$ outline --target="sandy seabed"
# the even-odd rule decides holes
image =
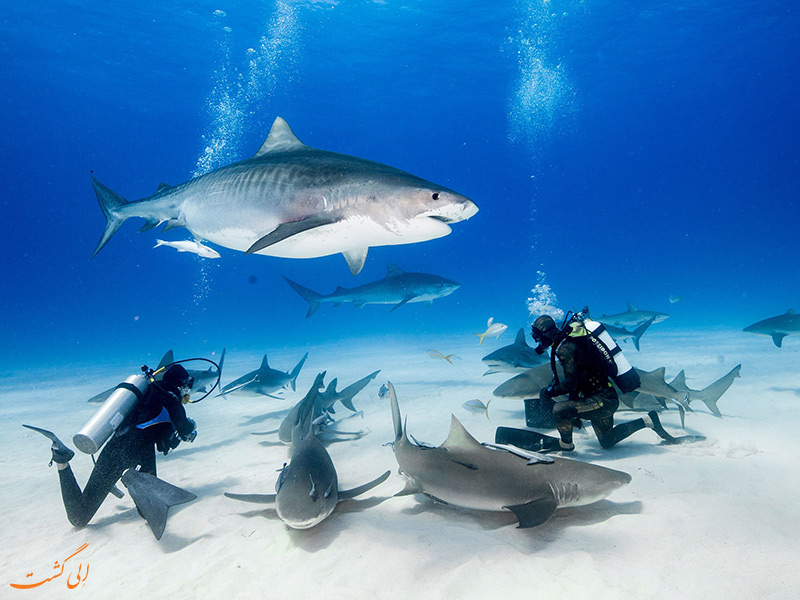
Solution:
[[[475,337],[385,339],[372,338],[290,348],[228,349],[222,383],[257,368],[266,350],[272,367],[288,370],[308,351],[295,393],[288,389],[281,400],[252,396],[213,397],[188,408],[198,425],[198,439],[159,459],[159,477],[198,495],[198,500],[172,509],[163,538],[157,542],[129,499],[109,496],[87,528],[75,529],[66,521],[55,467],[48,469],[49,441],[20,426],[23,422],[54,430],[66,443],[98,407],[85,400],[132,373],[128,365],[68,366],[13,373],[0,380],[3,452],[0,458],[0,504],[4,512],[0,548],[1,598],[164,598],[482,599],[531,597],[612,599],[687,598],[794,599],[800,597],[800,479],[798,429],[800,422],[800,341],[788,337],[780,350],[768,339],[728,330],[692,331],[647,334],[639,352],[622,345],[633,365],[648,370],[665,365],[668,380],[685,368],[688,386],[699,390],[741,363],[741,376],[718,402],[724,418],[716,418],[698,401],[686,418],[686,433],[702,433],[708,439],[691,445],[665,446],[652,430],[640,431],[611,450],[602,450],[591,431],[576,432],[577,458],[631,473],[632,482],[603,501],[584,507],[559,509],[550,521],[536,528],[518,529],[512,512],[476,512],[438,504],[423,496],[392,497],[403,485],[392,450],[392,421],[388,401],[377,396],[381,383],[392,381],[411,435],[438,446],[446,437],[452,412],[479,441],[493,441],[496,426],[524,427],[521,401],[495,399],[490,406],[490,420],[461,407],[469,399],[491,400],[493,389],[511,375],[483,375],[481,356],[514,340],[508,332],[479,346]],[[304,395],[317,373],[327,369],[327,381],[338,376],[339,389],[379,368],[382,372],[353,402],[364,414],[342,420],[339,429],[369,431],[362,439],[329,445],[342,489],[355,487],[391,468],[391,478],[360,498],[340,503],[331,516],[312,530],[299,531],[284,526],[273,509],[228,499],[222,492],[271,493],[288,449],[254,433],[276,429],[288,410]],[[91,458],[79,453],[71,464],[83,485],[91,470]],[[661,414],[666,428],[680,434],[679,412],[673,409]],[[461,356],[452,364],[428,356],[428,349]],[[19,590],[9,585],[50,579],[33,589]],[[621,409],[616,422],[634,419],[639,414]],[[56,561],[65,565],[62,575],[54,578]],[[190,356],[176,347],[176,358]]]

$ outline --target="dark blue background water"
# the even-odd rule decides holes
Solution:
[[[516,329],[526,323],[532,286],[548,284],[564,310],[589,304],[597,314],[623,311],[626,301],[674,314],[662,327],[740,327],[799,305],[798,238],[800,175],[800,20],[797,2],[611,2],[421,2],[85,2],[37,0],[6,5],[0,18],[2,209],[2,357],[6,367],[160,353],[172,346],[178,354],[310,344],[319,338],[361,341],[367,335],[389,343],[397,335],[482,332],[490,315]],[[303,261],[244,255],[221,248],[222,259],[210,262],[166,248],[152,249],[156,238],[185,239],[185,231],[137,233],[140,221],[127,222],[100,254],[89,259],[105,223],[90,184],[89,173],[131,201],[151,194],[160,182],[179,183],[198,173],[254,154],[276,115],[285,117],[303,143],[397,166],[470,196],[482,210],[443,239],[420,244],[372,249],[362,275],[352,279],[341,255]],[[431,306],[324,307],[307,321],[305,303],[282,281],[282,274],[322,292],[379,279],[390,263],[459,280],[463,288]],[[683,296],[683,304],[669,305],[671,294]]]

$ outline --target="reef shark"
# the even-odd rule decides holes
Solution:
[[[669,385],[680,392],[688,394],[688,401],[701,400],[714,415],[721,418],[722,415],[717,405],[719,398],[729,389],[732,384],[734,379],[740,377],[741,364],[735,367],[725,375],[708,386],[700,390],[693,390],[686,385],[686,380],[684,370],[681,370]]]
[[[219,372],[213,365],[206,369],[193,369],[189,368],[188,363],[183,363],[186,369],[188,374],[194,378],[194,383],[192,387],[192,393],[203,393],[210,392],[219,379],[224,361],[226,349],[223,349],[219,362]],[[164,355],[155,370],[157,374],[155,379],[159,381],[163,373],[163,368],[170,365],[175,362],[173,350],[169,349]],[[105,401],[118,386],[114,386],[94,396],[87,401],[91,403],[100,403]]]
[[[791,335],[796,335],[800,334],[800,316],[794,309],[789,309],[785,314],[765,319],[748,326],[743,329],[744,332],[770,336],[776,346],[780,348],[784,337]]]
[[[450,224],[465,220],[477,213],[478,208],[472,200],[451,190],[398,169],[365,159],[309,147],[298,139],[284,119],[277,116],[266,140],[253,157],[225,166],[175,186],[161,184],[152,196],[129,202],[92,177],[93,186],[107,223],[93,255],[99,252],[128,217],[142,217],[145,221],[144,232],[166,222],[165,230],[185,226],[197,240],[204,240],[238,251],[290,258],[310,258],[342,253],[353,275],[361,271],[370,247],[421,242],[445,236],[451,231]]]
[[[274,398],[273,393],[290,386],[293,392],[296,388],[296,379],[308,355],[307,352],[290,373],[273,369],[269,366],[267,354],[264,355],[261,366],[256,370],[249,372],[223,387],[217,396],[224,396],[234,392],[240,392],[265,395]]]
[[[394,386],[388,383],[388,394],[390,398],[395,435],[393,446],[401,475],[406,479],[406,486],[398,495],[422,493],[447,504],[482,511],[511,511],[517,516],[520,528],[537,526],[549,520],[557,508],[590,504],[605,498],[615,490],[629,483],[632,479],[629,474],[584,462],[523,451],[514,447],[479,443],[452,414],[449,436],[440,447],[422,446],[409,441],[403,424]]]
[[[513,344],[502,347],[485,356],[482,360],[489,368],[483,375],[487,375],[502,372],[519,372],[549,362],[547,354],[537,354],[532,347],[527,344],[524,329],[520,328]]]
[[[613,339],[618,343],[630,339],[638,352],[640,349],[640,340],[642,336],[651,324],[655,322],[656,318],[657,317],[653,316],[632,331],[630,331],[624,327],[619,327],[609,324],[605,324],[604,326]]]
[[[369,491],[387,479],[390,474],[389,470],[372,481],[351,490],[339,490],[337,473],[330,456],[315,434],[313,420],[314,406],[318,401],[318,394],[323,385],[324,372],[318,375],[306,396],[301,402],[292,430],[291,444],[288,463],[281,469],[276,486],[276,494],[244,494],[224,493],[228,497],[243,501],[266,504],[275,503],[279,518],[292,529],[308,529],[318,524],[331,514],[339,501],[351,498]]]
[[[628,326],[637,327],[643,323],[651,319],[656,323],[661,322],[669,318],[670,314],[653,311],[640,310],[630,302],[627,302],[627,312],[610,315],[605,315],[594,319],[607,326],[609,325],[621,327]]]
[[[436,299],[450,294],[460,287],[458,283],[439,276],[425,273],[406,272],[397,266],[389,264],[387,268],[387,274],[383,279],[351,288],[338,287],[332,293],[325,295],[313,291],[285,277],[286,282],[309,304],[306,319],[314,314],[323,302],[330,302],[337,306],[344,303],[351,303],[358,307],[368,304],[393,304],[392,312],[407,303],[424,302],[432,303]]]

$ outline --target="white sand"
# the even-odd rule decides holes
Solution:
[[[601,503],[559,511],[545,526],[518,530],[512,513],[479,513],[435,504],[422,496],[392,497],[403,486],[391,448],[392,432],[389,404],[376,396],[381,383],[391,379],[414,437],[438,445],[446,436],[452,411],[479,440],[491,441],[498,425],[523,427],[521,402],[494,400],[490,420],[464,411],[462,403],[475,397],[486,401],[505,375],[483,376],[482,356],[513,339],[509,333],[478,346],[474,336],[396,341],[378,338],[291,349],[269,349],[271,366],[289,370],[307,349],[310,353],[295,393],[287,392],[284,400],[244,396],[207,400],[188,409],[200,431],[197,440],[159,459],[159,477],[198,494],[197,501],[172,509],[163,540],[156,541],[126,495],[121,501],[110,495],[88,527],[74,530],[65,519],[55,466],[48,470],[49,442],[20,423],[50,428],[67,442],[97,408],[84,400],[128,375],[123,368],[79,366],[3,378],[0,412],[4,424],[0,462],[0,503],[4,513],[0,559],[2,598],[134,598],[418,598],[422,599],[561,598],[623,599],[660,598],[800,598],[800,525],[797,427],[800,420],[799,340],[790,337],[779,350],[767,339],[730,331],[647,334],[641,354],[626,346],[626,354],[639,368],[667,367],[668,378],[684,367],[690,388],[702,388],[742,362],[741,376],[719,402],[724,418],[715,418],[697,401],[687,416],[687,431],[706,434],[707,441],[689,446],[665,447],[651,430],[641,431],[608,452],[601,449],[592,434],[577,433],[575,457],[631,473],[633,482]],[[319,370],[339,379],[339,389],[376,369],[383,371],[354,401],[365,415],[342,422],[341,429],[367,428],[371,432],[360,440],[328,446],[344,489],[358,485],[391,468],[392,477],[361,499],[341,503],[327,521],[308,531],[289,530],[270,509],[225,498],[223,491],[271,493],[287,448],[258,444],[265,439],[249,433],[277,428],[286,411],[301,397]],[[261,349],[246,352],[229,347],[224,382],[259,366]],[[67,562],[63,575],[30,590],[14,590],[8,584],[40,581],[54,574],[53,562],[63,560],[86,542],[88,547]],[[90,458],[80,454],[71,462],[81,485],[91,470]],[[454,366],[426,355],[431,348],[463,357]],[[661,417],[670,431],[680,432],[678,413],[674,409]],[[81,586],[72,591],[67,587],[88,564],[90,570]],[[638,414],[620,411],[617,422],[634,419]],[[176,348],[176,357],[192,355]]]

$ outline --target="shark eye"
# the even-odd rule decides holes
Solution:
[[[439,198],[439,194],[438,192],[434,192],[432,195],[432,199],[434,200],[438,200]]]

